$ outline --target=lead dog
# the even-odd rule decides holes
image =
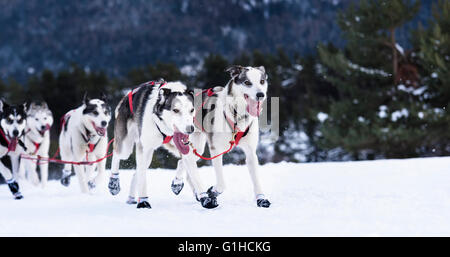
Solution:
[[[110,109],[106,102],[106,96],[101,99],[88,99],[85,97],[81,106],[76,109],[69,111],[63,118],[62,123],[62,127],[59,139],[60,153],[62,160],[75,162],[90,161],[98,160],[106,155],[108,140],[107,133],[107,129],[111,116]],[[106,159],[92,165],[73,165],[74,170],[79,182],[81,190],[84,194],[93,189],[103,180],[105,172]],[[70,183],[70,178],[72,174],[72,164],[65,164],[62,173],[61,183],[67,187]],[[93,178],[94,169],[97,168],[98,174]]]
[[[11,106],[0,100],[0,158],[7,156],[9,156],[11,160],[11,164],[13,172],[9,169],[0,161],[0,173],[6,181],[10,190],[14,196],[15,199],[22,199],[23,197],[19,189],[19,185],[15,180],[15,175],[17,175],[19,166],[19,155],[25,152],[26,148],[21,139],[24,133],[26,122],[26,105]]]
[[[231,78],[224,88],[218,87],[203,92],[204,99],[201,101],[202,111],[197,111],[195,125],[201,132],[194,132],[190,138],[193,146],[202,154],[207,141],[212,156],[219,155],[229,148],[231,140],[235,140],[237,146],[243,150],[246,156],[246,162],[253,185],[257,206],[266,208],[270,206],[270,201],[266,199],[262,189],[258,173],[258,159],[256,153],[258,143],[259,131],[258,118],[262,109],[262,104],[266,97],[268,85],[266,73],[264,67],[251,67],[233,66],[225,70],[230,73]],[[191,152],[183,157],[185,161],[177,163],[184,166],[177,168],[177,174],[172,183],[172,189],[175,194],[179,193],[183,187],[183,170],[188,169],[188,181],[194,189],[194,194],[198,197],[198,192],[204,192],[204,188],[197,174],[196,160],[200,159]],[[211,187],[207,191],[213,205],[218,206],[216,197],[225,190],[225,184],[223,173],[222,155],[212,160],[216,175],[216,185]]]
[[[49,157],[50,137],[50,129],[53,124],[53,116],[46,102],[36,103],[38,102],[32,102],[29,107],[27,113],[27,119],[25,131],[24,142],[27,149],[26,154],[29,156],[37,158],[40,157],[47,158]],[[40,180],[37,171],[37,161],[22,158],[20,162],[19,174],[23,178],[27,177],[35,185],[40,185],[44,188],[46,185],[48,178],[48,161],[39,162]]]
[[[120,190],[119,179],[119,164],[121,159],[125,159],[129,157],[133,150],[133,146],[136,145],[136,160],[137,168],[131,184],[129,200],[128,203],[136,203],[134,199],[136,188],[138,196],[137,208],[152,208],[148,201],[146,172],[151,162],[154,150],[162,145],[172,140],[177,150],[173,150],[185,154],[189,152],[188,137],[194,130],[193,118],[195,113],[193,106],[193,92],[187,89],[185,85],[180,82],[171,82],[165,83],[161,81],[158,83],[151,82],[142,84],[136,89],[124,97],[119,103],[115,111],[115,133],[114,152],[111,169],[112,172],[108,188],[113,195],[118,194]],[[204,197],[199,200],[205,208],[210,208],[210,200],[205,192]]]

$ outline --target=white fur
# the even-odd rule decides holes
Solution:
[[[27,113],[27,125],[25,129],[24,143],[27,149],[27,155],[33,157],[38,157],[49,158],[50,136],[50,130],[46,130],[43,135],[40,132],[43,126],[53,126],[53,117],[46,104],[44,108],[39,108],[32,104]],[[35,185],[40,185],[44,188],[46,185],[48,178],[48,162],[45,161],[39,162],[39,170],[40,168],[41,179],[39,179],[37,171],[37,161],[25,159],[22,158],[20,164],[19,175],[22,179],[26,177]],[[40,146],[36,149],[35,143],[40,144]]]
[[[224,110],[228,117],[233,117],[232,110],[236,109],[238,113],[236,117],[243,117],[246,113],[246,102],[244,96],[246,94],[255,100],[258,92],[264,93],[265,100],[268,85],[265,77],[262,85],[261,80],[262,70],[251,67],[246,67],[248,80],[252,83],[251,87],[233,84],[232,86],[231,95],[228,95],[228,85],[222,91],[218,92],[218,100],[215,110],[210,114],[214,119],[214,123],[211,130],[207,132],[195,132],[190,137],[190,141],[201,155],[204,151],[206,142],[208,142],[211,156],[217,155],[228,149],[230,145],[229,143],[232,138],[232,130],[225,118],[223,114]],[[258,118],[247,114],[248,118],[237,123],[237,127],[241,130],[245,130],[246,127],[251,124],[248,134],[240,140],[238,147],[244,151],[246,158],[246,162],[253,185],[254,194],[257,199],[264,198],[264,194],[261,185],[258,173],[258,159],[256,153],[259,137],[259,129]],[[188,155],[183,156],[181,164],[182,168],[178,167],[174,183],[179,183],[183,180],[184,172],[183,170],[187,171],[187,177],[188,181],[198,198],[205,196],[207,188],[203,184],[197,170],[196,162],[200,159],[190,151]],[[226,188],[223,172],[223,155],[211,160],[216,174],[216,184],[212,189],[221,194]]]
[[[145,107],[142,122],[142,129],[143,133],[139,133],[138,128],[138,123],[134,120],[130,120],[127,125],[128,134],[122,139],[123,145],[120,153],[115,146],[111,167],[112,176],[118,176],[119,172],[119,166],[120,160],[128,158],[132,152],[134,144],[136,147],[136,163],[137,167],[130,188],[130,197],[133,198],[137,195],[140,199],[148,196],[147,187],[147,170],[151,163],[154,151],[162,145],[164,139],[158,128],[167,136],[173,136],[176,129],[185,134],[187,126],[193,126],[193,117],[195,113],[192,102],[184,95],[176,97],[173,102],[171,110],[164,110],[161,116],[161,121],[154,112],[154,107],[157,102],[158,95],[163,93],[163,89],[167,89],[173,92],[186,92],[186,86],[180,82],[168,82],[164,87],[157,90],[153,90]],[[119,115],[118,108],[116,108],[115,116]],[[173,112],[174,109],[179,109],[178,113]]]
[[[70,119],[67,125],[67,132],[63,127],[59,139],[60,155],[62,160],[78,162],[86,161],[86,156],[89,161],[98,160],[106,155],[108,140],[107,132],[104,136],[98,135],[92,123],[93,122],[99,127],[102,121],[110,122],[110,115],[105,114],[101,107],[104,102],[98,99],[92,99],[88,103],[97,105],[97,110],[99,114],[95,116],[88,114],[83,114],[83,110],[87,107],[85,104],[69,112]],[[81,191],[86,194],[89,191],[88,182],[97,185],[104,181],[106,158],[104,160],[93,165],[73,165],[74,170],[79,182]],[[89,149],[88,144],[83,137],[81,133],[85,133],[85,128],[88,129],[91,134],[89,141],[90,143],[97,144],[93,152],[88,153]],[[64,171],[72,171],[72,165],[70,164],[64,164]],[[94,177],[95,168],[97,168],[98,174]]]

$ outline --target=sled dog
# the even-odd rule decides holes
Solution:
[[[194,130],[193,118],[195,114],[193,103],[194,98],[193,91],[187,89],[185,85],[180,82],[165,82],[161,80],[156,83],[152,81],[142,84],[122,98],[115,110],[115,132],[114,153],[111,166],[112,173],[108,187],[112,195],[116,195],[120,192],[119,175],[119,166],[120,160],[128,158],[136,145],[136,171],[132,180],[128,204],[137,204],[137,208],[151,208],[148,198],[146,173],[152,159],[153,153],[158,147],[171,141],[174,146],[172,151],[180,154],[187,154],[189,150],[188,142],[189,136]],[[206,194],[203,202],[209,202]],[[138,200],[134,199],[137,191]]]
[[[53,116],[46,102],[32,102],[27,111],[27,116],[24,140],[24,143],[27,149],[26,154],[31,157],[40,158],[40,157],[47,158],[49,157],[50,138],[50,130],[53,123]],[[20,177],[24,178],[26,177],[35,185],[40,185],[44,188],[46,185],[48,178],[48,161],[43,161],[41,162],[22,158],[20,162],[20,167],[19,171]],[[39,164],[40,178],[39,177],[37,171],[37,167]]]
[[[105,95],[100,99],[88,99],[86,95],[81,106],[66,113],[62,119],[62,125],[59,139],[60,155],[62,160],[74,162],[93,161],[103,158],[106,154],[108,142],[107,129],[111,116],[110,108],[107,104]],[[72,165],[78,180],[82,192],[86,193],[95,188],[103,179],[105,175],[105,171],[106,159],[97,163],[90,165],[79,165],[65,164],[62,173],[61,183],[65,186],[69,186],[72,173]],[[95,169],[97,167],[98,174],[93,178]]]
[[[264,67],[253,67],[231,66],[226,71],[230,73],[231,78],[225,87],[216,87],[203,91],[199,109],[197,109],[195,119],[196,131],[190,137],[190,141],[201,155],[204,150],[207,141],[211,156],[221,155],[212,160],[216,176],[216,184],[208,189],[207,193],[211,202],[210,207],[218,207],[217,196],[225,190],[225,183],[223,174],[222,153],[230,147],[230,141],[234,140],[234,144],[245,152],[246,162],[252,182],[257,206],[267,208],[272,204],[265,196],[262,189],[258,173],[258,159],[256,154],[259,138],[259,128],[258,119],[262,109],[263,102],[266,98],[268,86],[266,73]],[[205,190],[196,171],[197,167],[196,163],[199,158],[191,150],[188,154],[183,156],[183,161],[179,162],[176,176],[172,182],[172,191],[178,195],[184,186],[183,178],[184,170],[188,170],[187,177],[188,181],[194,189],[194,193],[198,198]]]
[[[0,173],[6,181],[10,190],[16,200],[24,198],[20,192],[19,185],[14,178],[17,177],[19,166],[19,155],[25,152],[26,148],[22,141],[26,125],[26,120],[27,116],[26,111],[26,104],[15,106],[11,106],[0,100],[0,159],[6,156],[10,156],[13,173],[0,161]]]

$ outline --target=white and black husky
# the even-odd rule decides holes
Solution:
[[[108,142],[107,129],[111,116],[110,109],[106,102],[106,96],[101,99],[88,99],[85,97],[81,106],[76,109],[69,111],[63,118],[61,131],[59,139],[60,155],[62,160],[74,162],[93,161],[103,158],[106,154]],[[95,188],[95,186],[103,180],[105,171],[106,159],[92,165],[73,165],[75,173],[78,179],[82,193],[85,193]],[[72,174],[72,164],[65,164],[64,167],[61,182],[64,186],[68,186],[70,182],[70,178]],[[97,168],[98,174],[93,178],[94,169]]]
[[[27,149],[26,154],[32,157],[40,157],[47,158],[49,157],[50,137],[50,129],[53,124],[53,116],[46,102],[36,103],[38,102],[32,102],[29,107],[27,113],[27,119],[24,139],[24,143]],[[19,173],[22,178],[26,177],[35,185],[39,184],[43,187],[45,187],[48,179],[48,161],[39,162],[40,176],[40,180],[37,171],[37,161],[21,158]]]
[[[164,83],[161,81],[158,83],[149,82],[141,85],[122,99],[119,103],[115,111],[115,132],[114,153],[111,166],[112,173],[108,187],[113,196],[120,192],[119,179],[119,163],[121,159],[125,159],[129,157],[133,150],[134,145],[136,145],[136,160],[137,168],[131,184],[130,194],[128,203],[137,203],[137,208],[151,208],[148,200],[146,178],[147,170],[151,162],[154,150],[172,140],[177,150],[172,150],[185,154],[189,153],[188,137],[194,130],[193,118],[195,114],[195,110],[193,106],[194,95],[192,91],[187,89],[185,85],[180,82],[172,82]],[[204,197],[201,201],[208,203],[206,192]],[[133,201],[137,190],[138,201]]]
[[[248,168],[253,185],[257,206],[268,208],[271,203],[265,197],[261,185],[258,173],[258,159],[256,154],[259,138],[259,128],[258,119],[262,109],[263,102],[266,98],[268,86],[266,73],[264,67],[252,67],[232,66],[226,70],[232,77],[225,87],[218,87],[204,91],[201,103],[201,111],[197,111],[195,118],[195,125],[202,132],[194,132],[190,137],[190,141],[201,155],[207,141],[211,156],[219,155],[229,148],[231,140],[235,140],[236,145],[244,151]],[[183,170],[187,167],[188,174],[187,178],[194,190],[194,194],[198,197],[198,192],[205,191],[196,171],[197,167],[196,162],[199,158],[191,152],[187,155],[182,156],[185,161],[177,163],[185,166],[177,168],[177,174],[172,183],[172,189],[175,194],[179,193],[183,187]],[[207,190],[209,196],[212,201],[211,205],[218,206],[216,197],[224,191],[225,186],[222,163],[222,155],[212,160],[216,175],[216,185]]]
[[[11,106],[0,100],[0,159],[7,155],[10,157],[13,173],[0,161],[0,173],[6,181],[10,190],[13,194],[15,199],[22,199],[23,197],[19,190],[19,185],[15,180],[15,176],[18,172],[19,164],[19,155],[25,152],[26,148],[21,139],[23,137],[26,125],[26,105]]]

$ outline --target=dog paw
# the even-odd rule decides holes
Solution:
[[[257,206],[260,207],[265,208],[269,208],[271,204],[269,200],[265,199],[257,199]]]
[[[219,195],[221,194],[215,190],[213,186],[211,186],[207,191],[209,197],[212,198],[217,198],[218,194]]]
[[[13,194],[14,196],[17,193],[19,193],[19,185],[16,181],[12,180],[14,181],[8,183],[8,186],[10,190]]]
[[[137,202],[134,197],[129,196],[126,202],[128,204],[132,205],[133,204],[137,204]]]
[[[22,194],[19,192],[18,192],[14,194],[14,198],[15,200],[19,200],[24,198]]]
[[[94,181],[89,181],[88,184],[89,190],[94,190],[96,187],[96,185]]]
[[[137,208],[144,208],[151,209],[151,204],[150,206],[149,202],[145,201],[143,201],[137,204]]]
[[[199,199],[202,206],[203,207],[208,209],[212,209],[218,207],[217,198],[213,197],[214,198],[208,197],[203,197]]]
[[[118,177],[117,178],[111,177],[109,182],[108,184],[108,188],[111,194],[113,195],[117,195],[120,191],[120,181]]]
[[[171,186],[172,192],[176,195],[178,195],[182,190],[184,186],[184,182],[181,182],[181,185],[180,183],[176,184],[175,181],[176,180],[173,180]]]

